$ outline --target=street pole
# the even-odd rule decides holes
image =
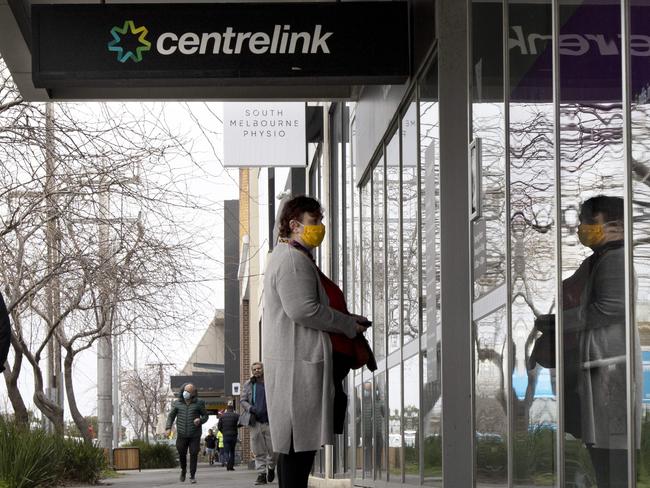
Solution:
[[[47,303],[49,328],[55,323],[60,317],[60,283],[56,268],[56,264],[60,256],[60,247],[61,239],[58,226],[55,191],[56,184],[55,179],[55,171],[54,111],[52,103],[46,103],[45,147],[46,151],[46,179],[45,184],[47,212],[46,240],[48,263],[48,273],[50,277],[47,288]],[[60,343],[55,332],[47,343],[47,381],[46,396],[64,411],[63,389],[62,358]],[[46,421],[47,430],[53,433],[54,429],[51,421]]]
[[[119,379],[120,375],[120,359],[119,336],[114,334],[113,345],[113,402],[112,402],[114,410],[113,427],[113,447],[119,447],[121,431],[121,420],[120,387],[120,383]]]
[[[99,253],[104,271],[100,284],[100,299],[101,317],[103,329],[102,334],[98,341],[97,366],[97,401],[98,423],[98,438],[100,447],[108,450],[110,459],[112,460],[113,422],[113,410],[112,337],[112,306],[109,302],[109,275],[111,271],[109,264],[111,248],[110,244],[109,213],[109,201],[108,186],[101,184],[100,189],[100,202],[99,209],[100,217],[98,233],[99,237]]]

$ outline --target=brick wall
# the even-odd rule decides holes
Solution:
[[[241,305],[240,324],[240,362],[241,364],[240,375],[242,387],[250,376],[250,341],[249,300],[243,300]],[[250,447],[250,436],[247,427],[240,430],[242,453],[242,463],[248,463],[252,459]]]
[[[250,363],[251,359],[250,348],[250,313],[249,300],[241,300],[240,317],[240,382],[242,386],[250,376]],[[239,184],[240,192],[239,197],[240,203],[239,207],[240,235],[240,250],[243,236],[250,235],[250,191],[249,187],[250,183],[250,173],[249,169],[241,168],[239,172]],[[250,440],[250,436],[247,428],[240,429],[240,435],[242,451],[242,463],[247,464],[251,461]]]

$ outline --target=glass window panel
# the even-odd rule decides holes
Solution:
[[[389,370],[388,375],[389,398],[388,405],[388,458],[389,480],[396,482],[401,482],[402,478],[402,444],[403,440],[402,425],[402,411],[401,370],[400,366],[395,366]]]
[[[621,60],[619,48],[605,52],[596,43],[587,42],[588,51],[577,57],[573,49],[562,49],[560,60],[561,103],[560,110],[561,181],[563,310],[565,427],[571,438],[566,441],[565,468],[567,484],[584,478],[599,486],[627,486],[627,433],[624,260],[623,231],[623,160],[621,95]],[[601,34],[605,45],[616,46],[620,33],[620,2],[579,2],[562,0],[560,12],[562,25],[561,34],[566,39],[589,39],[594,32]],[[583,230],[605,231],[603,238],[597,234],[581,242],[578,235],[581,224],[594,225]],[[590,200],[605,194],[605,199]]]
[[[373,419],[375,431],[374,444],[374,452],[375,474],[376,479],[386,480],[386,430],[387,416],[386,393],[386,373],[384,372],[375,376],[374,407],[374,417]]]
[[[401,122],[402,138],[402,193],[401,198],[402,220],[402,262],[401,267],[403,271],[402,298],[403,344],[410,342],[418,337],[420,296],[419,287],[419,271],[421,266],[419,261],[418,206],[418,170],[419,158],[417,152],[417,106],[416,102],[411,102],[406,113]]]
[[[507,486],[508,481],[507,464],[508,455],[507,450],[508,441],[507,436],[508,427],[506,383],[507,379],[506,362],[506,329],[507,321],[504,307],[474,323],[475,351],[475,400],[476,486]]]
[[[401,319],[400,314],[400,209],[401,205],[400,184],[399,138],[396,132],[391,138],[386,148],[386,160],[387,224],[387,284],[388,292],[387,297],[388,313],[387,317],[388,343],[388,353],[398,350],[400,346]]]
[[[531,70],[523,77],[521,51],[515,48],[510,51],[510,115],[509,138],[510,147],[511,265],[512,360],[513,470],[513,487],[547,486],[554,483],[556,470],[555,449],[557,425],[557,401],[555,387],[555,369],[542,366],[531,355],[535,341],[541,335],[535,327],[535,317],[554,312],[556,289],[555,210],[554,116],[552,98],[552,80],[548,70]],[[541,53],[551,49],[551,1],[544,0],[533,5],[510,0],[509,5],[510,33],[516,33],[520,27],[550,38],[536,43]]]
[[[440,214],[440,195],[438,186],[440,163],[438,155],[439,139],[437,75],[437,66],[434,62],[421,81],[419,109],[420,125],[420,230],[421,238],[420,249],[421,263],[420,269],[421,277],[423,350],[422,398],[422,436],[416,435],[416,444],[413,449],[418,450],[418,442],[422,443],[423,483],[428,486],[442,486],[441,374],[440,369],[440,259],[440,234],[439,230]],[[415,376],[407,375],[405,363],[405,430],[408,425],[409,404],[417,410],[418,398],[409,399],[411,394],[418,391],[417,387],[412,388],[408,386]],[[407,447],[405,453],[406,482],[416,482],[414,470],[411,466],[411,450]]]
[[[361,247],[360,251],[361,279],[361,314],[372,320],[372,245],[373,233],[368,229],[372,229],[371,183],[367,181],[361,190],[361,214],[359,234]],[[367,339],[371,345],[374,327],[369,327],[365,333]]]
[[[358,274],[355,273],[355,268],[358,262],[356,250],[355,236],[357,227],[355,226],[358,216],[358,211],[355,207],[358,201],[355,182],[356,178],[356,163],[353,159],[352,155],[350,139],[348,133],[347,125],[349,122],[347,116],[349,112],[346,106],[346,118],[344,119],[345,127],[345,144],[346,164],[344,182],[344,190],[346,195],[345,208],[346,220],[345,218],[346,240],[344,244],[345,266],[345,280],[344,287],[348,309],[354,313],[358,310],[355,301],[355,289],[358,285]]]
[[[419,445],[420,435],[419,421],[420,423],[419,356],[416,355],[405,361],[404,366],[403,435],[404,463],[405,483],[419,485],[420,477],[419,469],[420,463],[420,452]]]
[[[373,265],[372,269],[373,283],[373,314],[371,319],[373,323],[371,329],[373,329],[374,343],[373,351],[377,359],[385,358],[385,337],[386,333],[384,308],[385,304],[385,230],[385,190],[384,186],[385,180],[384,176],[385,172],[384,159],[380,158],[373,170],[372,177],[373,219],[371,228],[372,242],[372,259]]]
[[[506,196],[505,109],[503,93],[503,4],[487,3],[476,0],[472,3],[472,72],[474,76],[472,99],[472,129],[473,149],[470,160],[471,183],[478,183],[470,185],[472,209],[471,224],[473,248],[472,265],[474,283],[473,332],[475,367],[475,412],[476,486],[508,486],[508,385],[511,377],[508,371],[508,318],[506,312],[506,295],[502,293],[506,280],[507,263],[506,259],[508,227]]]
[[[356,396],[354,404],[355,414],[354,418],[355,420],[355,454],[356,478],[363,478],[363,450],[364,446],[363,441],[363,423],[362,400],[362,386],[357,386],[355,389],[355,394]]]
[[[363,462],[363,479],[374,479],[373,462],[373,384],[372,377],[369,376],[364,379],[363,386],[362,408],[363,446],[364,459]]]
[[[631,57],[632,85],[632,103],[630,108],[632,123],[632,159],[633,181],[632,185],[633,219],[633,260],[636,283],[634,302],[636,333],[640,348],[635,359],[635,414],[641,427],[636,433],[640,449],[637,466],[638,486],[650,486],[650,177],[650,133],[648,129],[650,125],[650,74],[647,70],[647,58],[643,56],[641,51],[634,49]],[[648,19],[650,15],[650,0],[634,0],[631,4],[631,31],[632,39],[641,40],[648,35]]]

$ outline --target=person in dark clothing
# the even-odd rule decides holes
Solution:
[[[235,455],[235,451],[238,435],[238,431],[239,415],[234,410],[233,404],[229,403],[226,411],[219,420],[218,429],[223,434],[224,444],[224,451],[227,458],[227,470],[231,471],[234,470]]]
[[[245,383],[242,389],[241,404],[243,411],[240,417],[240,424],[250,428],[251,447],[255,457],[255,463],[258,474],[256,484],[261,485],[274,480],[275,474],[276,457],[273,450],[267,408],[263,363],[256,362],[251,365],[252,377]]]
[[[179,398],[173,402],[166,424],[166,435],[170,435],[172,426],[175,419],[177,427],[177,447],[181,469],[180,481],[184,482],[186,477],[187,459],[188,448],[190,453],[190,483],[196,483],[196,472],[203,424],[207,422],[209,417],[207,413],[204,401],[198,398],[196,389],[193,384],[189,383],[183,386],[178,394]]]
[[[214,434],[212,429],[210,429],[207,436],[205,437],[205,441],[206,451],[208,456],[209,464],[212,465],[214,464],[216,446],[217,444],[217,439]]]
[[[11,342],[11,326],[9,316],[6,305],[2,296],[0,293],[0,373],[4,371],[7,358]]]

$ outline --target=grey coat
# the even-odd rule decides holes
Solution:
[[[343,333],[352,339],[356,334],[356,320],[329,307],[328,297],[322,286],[316,266],[305,254],[285,243],[279,243],[270,256],[264,279],[263,343],[263,358],[270,429],[274,450],[279,453],[289,453],[293,433],[294,448],[296,452],[317,450],[323,445],[333,443],[333,409],[334,387],[332,373],[332,355],[331,342],[327,332]]]
[[[625,316],[624,247],[607,250],[596,262],[590,273],[574,316],[570,313],[565,315],[566,326],[575,326],[579,330],[578,363],[576,367],[578,374],[578,392],[580,399],[580,414],[582,426],[582,439],[585,444],[598,448],[611,449],[626,449],[627,432],[626,375]],[[639,336],[635,329],[635,362],[634,366],[636,381],[633,385],[636,402],[636,422],[637,440],[640,436],[642,388],[642,368]],[[582,267],[590,265],[586,259],[577,273],[590,272]]]

